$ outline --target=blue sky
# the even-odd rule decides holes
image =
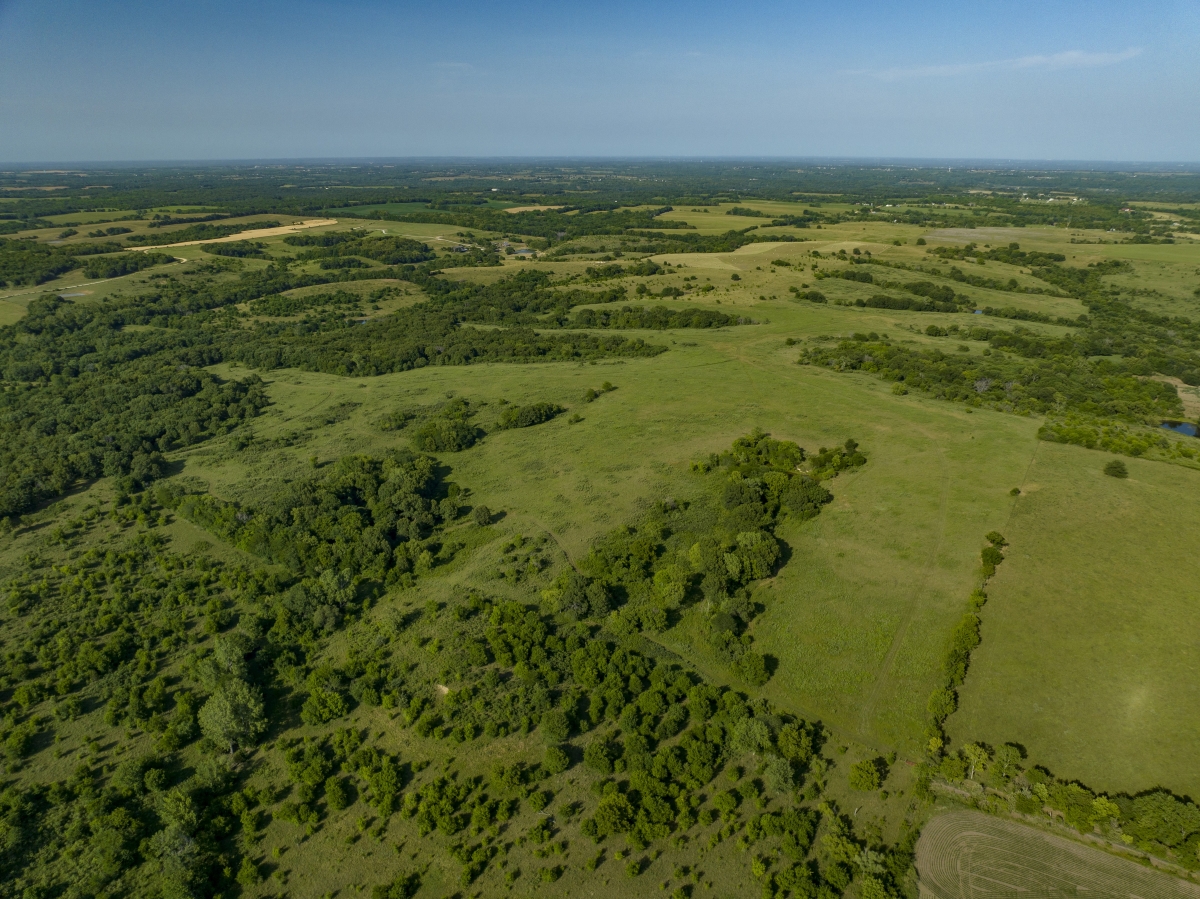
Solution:
[[[797,156],[1165,161],[1200,161],[1200,2],[920,3],[567,3],[198,2],[0,2],[0,162],[420,156]]]

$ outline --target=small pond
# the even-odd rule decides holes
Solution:
[[[1190,422],[1172,421],[1162,421],[1161,427],[1187,436],[1196,437],[1198,433],[1198,429],[1196,424]]]

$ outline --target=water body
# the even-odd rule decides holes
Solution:
[[[1193,437],[1198,436],[1198,429],[1196,424],[1190,422],[1170,421],[1163,421],[1160,427],[1182,434]]]

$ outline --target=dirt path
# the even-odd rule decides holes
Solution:
[[[312,228],[338,224],[337,219],[315,219],[291,225],[270,228],[249,230],[224,237],[167,244],[161,245],[132,247],[126,248],[135,251],[145,251],[169,248],[238,241],[284,235]]]
[[[1021,823],[972,811],[954,811],[934,817],[923,829],[915,851],[921,896],[936,899],[1062,899],[1089,895],[1114,899],[1193,899],[1200,897],[1199,886],[1109,852]]]
[[[58,295],[62,295],[64,291],[77,290],[125,278],[141,272],[133,272],[128,274],[106,279],[97,280],[73,285],[69,285],[58,288],[54,288],[45,284],[13,293],[0,295],[0,300],[5,300],[31,293],[52,293]],[[170,264],[177,264],[189,261],[176,256],[175,262]]]

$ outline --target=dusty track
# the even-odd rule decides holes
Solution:
[[[161,249],[173,247],[179,247],[226,242],[231,242],[290,234],[306,229],[337,224],[337,219],[319,219],[307,221],[292,225],[246,231],[224,237],[151,246],[142,246],[126,248],[135,251],[144,251]]]
[[[1200,886],[1145,867],[1137,863],[1019,823],[971,811],[953,811],[934,818],[925,827],[916,848],[916,864],[920,877],[920,891],[923,899],[1064,899],[1081,895],[1135,899],[1200,899]]]

